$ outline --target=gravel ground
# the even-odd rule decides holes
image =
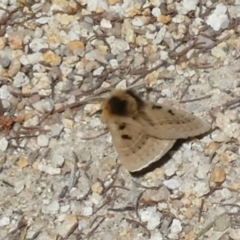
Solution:
[[[1,0],[0,5],[0,187],[0,239],[15,240],[68,240],[86,239],[99,240],[140,240],[144,239],[159,240],[204,240],[240,240],[240,172],[239,149],[240,127],[239,123],[240,89],[240,0],[188,0],[69,0]],[[118,162],[117,155],[112,146],[111,138],[96,113],[102,100],[113,88],[134,88],[143,98],[172,104],[176,107],[183,108],[212,123],[212,131],[200,137],[178,142],[166,157],[141,174],[130,175]]]

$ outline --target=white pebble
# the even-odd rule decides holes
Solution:
[[[48,48],[48,44],[47,44],[45,39],[41,38],[35,38],[30,42],[29,46],[33,52],[37,52],[36,53],[40,51],[41,49]]]
[[[26,65],[31,64],[33,65],[38,63],[42,55],[42,53],[41,52],[37,52],[35,53],[21,56],[20,60],[21,64]]]
[[[139,213],[142,221],[145,222],[147,221],[147,226],[148,230],[154,230],[160,223],[161,216],[159,212],[156,211],[156,207],[147,207],[149,208],[140,211]]]
[[[30,80],[29,79],[27,75],[26,75],[22,72],[18,72],[16,76],[14,78],[13,82],[13,86],[19,88],[24,86],[28,84]]]
[[[163,1],[161,0],[150,0],[150,2],[153,6],[157,7],[161,7],[160,6]]]
[[[126,51],[130,49],[130,48],[129,44],[125,41],[121,39],[118,39],[113,36],[111,36],[106,39],[106,40],[109,44],[111,47],[111,53],[114,55],[116,55]]]
[[[152,10],[152,15],[155,17],[159,17],[157,16],[161,15],[161,11],[158,7],[154,7]]]
[[[44,212],[42,213],[52,214],[56,214],[59,210],[60,206],[58,202],[58,200],[56,200],[54,201],[48,205],[43,207],[42,211]]]
[[[229,20],[226,11],[227,13],[227,7],[221,3],[219,4],[218,4],[216,8],[208,18],[207,17],[206,23],[212,27],[215,31],[219,31],[221,29],[225,29],[227,28],[229,24]]]
[[[168,189],[173,190],[179,188],[181,185],[180,181],[174,178],[168,180],[165,180],[163,183]]]
[[[196,184],[193,189],[194,192],[197,197],[201,197],[206,194],[209,193],[210,190],[209,185],[207,181],[197,181]]]
[[[119,65],[117,60],[115,59],[111,59],[109,62],[111,67],[113,68],[117,68]]]
[[[51,165],[56,168],[61,167],[62,167],[65,161],[64,157],[60,154],[53,154],[52,161],[51,160]]]
[[[100,23],[101,27],[106,28],[110,28],[108,29],[112,28],[112,25],[110,21],[103,18]]]
[[[84,207],[83,210],[83,215],[86,216],[91,216],[93,213],[93,208],[91,207]]]
[[[159,31],[156,36],[156,37],[153,41],[153,43],[158,44],[160,44],[163,40],[167,31],[165,26],[161,27]]]
[[[4,137],[0,139],[0,151],[5,151],[6,150],[8,146],[8,142],[6,138]]]
[[[159,232],[156,233],[151,235],[151,238],[148,240],[163,240],[163,237],[161,233]]]
[[[135,26],[142,27],[140,26],[144,26],[145,23],[144,22],[141,18],[137,17],[132,20],[132,24]]]
[[[190,11],[195,10],[197,6],[197,5],[199,2],[199,0],[184,0],[179,3],[176,3],[177,11],[180,13],[185,15],[186,14]]]
[[[57,175],[61,173],[61,169],[59,168],[55,168],[51,166],[42,164],[43,163],[39,163],[38,168],[39,170],[46,173],[50,175]]]
[[[170,229],[171,233],[180,233],[182,231],[182,227],[181,222],[177,219],[173,219]]]
[[[104,70],[104,68],[105,67],[101,66],[100,67],[93,71],[93,75],[96,76],[100,76]]]
[[[38,136],[37,141],[38,145],[42,147],[44,147],[48,146],[49,142],[49,139],[46,135],[42,135],[42,134]]]
[[[8,217],[2,217],[0,220],[0,227],[6,226],[10,224],[10,218]]]
[[[197,171],[196,175],[198,179],[206,179],[208,173],[209,173],[211,166],[210,168],[210,164],[201,164],[203,165],[199,165]]]

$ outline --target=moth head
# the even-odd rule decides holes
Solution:
[[[139,113],[140,108],[143,106],[144,102],[136,95],[132,91],[128,90],[114,90],[111,94],[111,96],[103,102],[102,107],[102,113],[101,118],[103,122],[107,122],[109,118],[114,117],[132,117],[132,118],[136,117]]]

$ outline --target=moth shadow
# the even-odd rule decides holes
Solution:
[[[153,171],[154,169],[162,167],[162,166],[170,160],[172,156],[168,153],[166,153],[162,158],[151,164],[147,167],[137,172],[131,173],[132,176],[138,178],[142,177],[144,175],[149,172]],[[188,141],[189,140],[184,140],[180,139],[176,141],[176,142],[173,146],[170,151],[178,151],[181,146],[184,142]]]

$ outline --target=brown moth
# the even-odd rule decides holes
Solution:
[[[210,130],[210,124],[197,117],[190,113],[184,111],[160,104],[156,104],[148,101],[144,101],[131,90],[114,90],[111,94],[111,96],[102,103],[102,109],[101,118],[102,122],[106,124],[112,136],[114,146],[119,156],[120,161],[122,164],[128,171],[133,172],[140,171],[159,159],[171,149],[177,139],[184,139],[202,134]]]

